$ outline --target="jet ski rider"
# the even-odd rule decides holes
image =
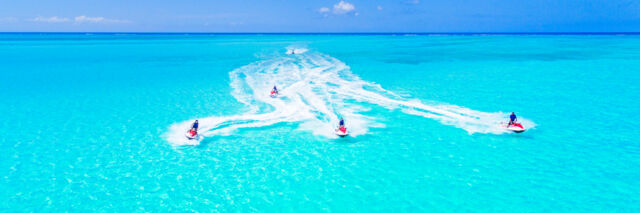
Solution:
[[[198,126],[199,126],[198,120],[194,120],[196,121],[192,124],[192,130],[193,128],[196,132],[198,130]]]
[[[517,118],[514,112],[512,112],[510,116],[510,120],[507,126],[508,127],[513,124],[516,123],[517,119]]]
[[[274,86],[272,92],[274,94],[278,94],[278,91],[275,85]]]
[[[339,125],[339,127],[344,127],[344,122],[343,118],[340,118]]]

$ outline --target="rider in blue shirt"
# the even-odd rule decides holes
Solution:
[[[513,111],[510,116],[510,120],[508,126],[509,126],[516,122],[517,120],[517,118],[515,114],[514,113]]]
[[[199,125],[198,120],[195,120],[195,121],[192,126],[193,129],[197,131]]]
[[[343,118],[340,118],[339,125],[340,127],[344,126],[344,122]]]

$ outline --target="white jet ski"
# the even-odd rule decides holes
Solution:
[[[525,128],[522,124],[518,123],[514,123],[510,125],[506,124],[503,124],[503,128],[508,129],[506,130],[511,131],[517,133],[521,133],[527,130]]]
[[[341,127],[335,130],[336,135],[341,136],[339,137],[344,137],[348,135],[347,129],[345,127]]]

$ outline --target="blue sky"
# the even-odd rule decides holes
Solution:
[[[640,31],[640,0],[434,0],[305,0],[296,1],[288,0],[244,0],[224,1],[184,0],[180,1],[152,0],[64,0],[60,1],[46,0],[0,0],[0,31],[7,32],[155,32],[636,32]]]

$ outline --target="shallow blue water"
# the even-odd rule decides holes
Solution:
[[[422,211],[611,211],[640,212],[640,129],[634,125],[640,114],[640,35],[491,35],[487,36],[319,35],[262,35],[0,34],[0,168],[0,211],[168,211],[185,210],[208,211]],[[201,119],[204,138],[197,147],[181,140],[182,128],[195,118]],[[530,129],[521,134],[503,133],[497,124],[514,110]],[[334,137],[332,129],[339,116],[343,116],[352,135],[345,138]],[[276,99],[265,97],[273,83],[280,87],[284,96]]]

